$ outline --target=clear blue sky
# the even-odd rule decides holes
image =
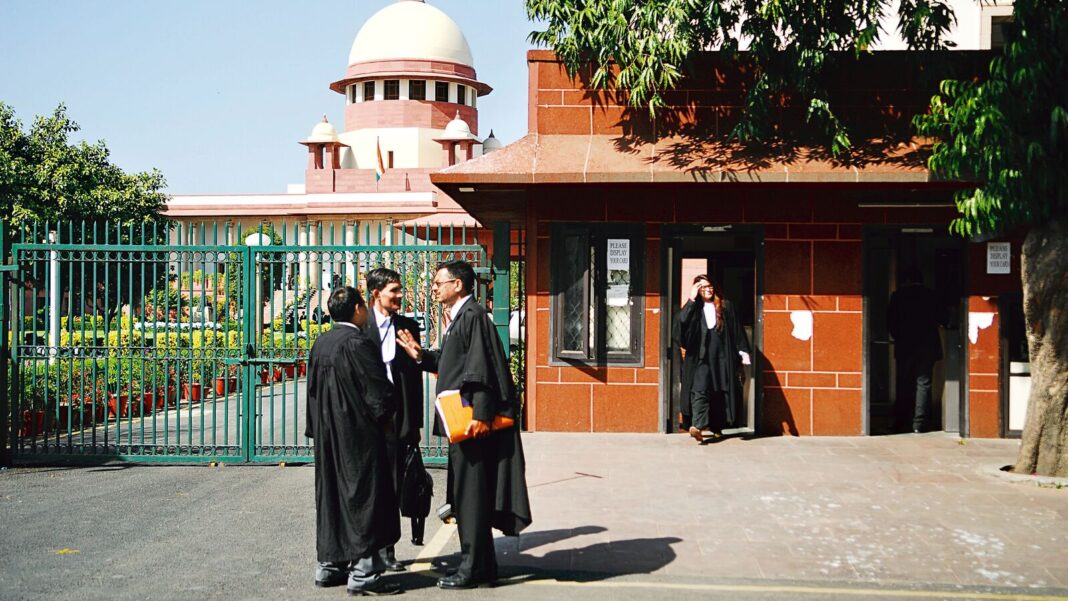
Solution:
[[[329,90],[327,84],[343,77],[352,41],[364,20],[394,0],[184,0],[178,3],[138,0],[5,0],[0,3],[0,100],[12,106],[25,126],[63,101],[81,129],[81,138],[106,141],[114,161],[129,172],[159,167],[167,179],[170,193],[225,193],[284,192],[287,183],[303,183],[306,150],[297,143],[324,114],[341,130],[345,97]],[[495,89],[479,103],[481,133],[486,136],[491,128],[505,144],[526,134],[527,72],[525,58],[531,25],[526,19],[522,0],[427,0],[450,15],[464,31],[475,58],[478,77]]]

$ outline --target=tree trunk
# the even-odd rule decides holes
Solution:
[[[1021,447],[1014,471],[1018,473],[1051,476],[1068,476],[1068,222],[1054,222],[1032,228],[1025,239],[1021,257],[1023,288],[1023,304],[1029,350],[1031,390]]]

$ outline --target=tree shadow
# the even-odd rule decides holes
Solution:
[[[917,138],[911,118],[925,110],[941,79],[971,79],[982,73],[984,63],[981,57],[916,52],[857,56],[847,53],[829,54],[827,73],[834,74],[823,83],[826,102],[850,136],[851,146],[835,154],[829,147],[828,123],[810,117],[810,100],[788,90],[774,93],[767,113],[753,118],[745,98],[756,82],[754,66],[723,53],[703,53],[689,63],[689,75],[664,96],[667,104],[653,118],[645,108],[625,108],[615,127],[623,133],[613,140],[616,152],[638,156],[652,168],[688,173],[695,181],[738,181],[744,174],[785,167],[804,172],[807,164],[820,164],[844,171],[879,166],[892,169],[924,168],[931,153],[931,141]],[[622,106],[627,94],[612,90],[588,95],[595,108],[608,114],[611,105]],[[745,116],[760,133],[760,142],[743,142],[739,137],[746,125]]]

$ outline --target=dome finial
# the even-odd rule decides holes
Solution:
[[[327,116],[327,115],[324,114],[322,118],[321,123],[329,123]]]

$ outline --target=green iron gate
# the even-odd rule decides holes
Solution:
[[[7,438],[14,461],[78,462],[116,459],[150,462],[267,462],[312,460],[312,442],[305,437],[305,360],[316,337],[331,327],[325,304],[330,290],[341,284],[359,285],[368,270],[384,265],[401,273],[405,290],[403,311],[421,323],[423,344],[435,345],[440,335],[441,307],[429,298],[434,267],[443,260],[464,259],[474,265],[480,281],[479,299],[486,299],[490,266],[477,229],[461,227],[402,229],[392,227],[323,229],[304,224],[274,228],[264,225],[242,230],[226,224],[179,227],[39,223],[14,233],[9,270],[10,350]],[[423,453],[429,463],[444,462],[448,444],[424,429]],[[425,375],[424,425],[432,423],[432,380]]]

